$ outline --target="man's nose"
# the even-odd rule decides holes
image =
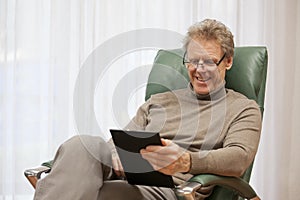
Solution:
[[[199,72],[207,71],[206,70],[206,68],[203,61],[201,60],[200,59],[197,65],[197,69],[195,69]]]

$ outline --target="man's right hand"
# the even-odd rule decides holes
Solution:
[[[121,163],[118,155],[116,151],[112,151],[112,166],[115,173],[118,177],[123,177],[121,178],[125,177],[125,175],[123,167]]]
[[[118,177],[124,178],[125,176],[124,170],[118,155],[117,151],[113,142],[112,137],[108,142],[108,144],[111,150],[112,160],[112,167],[115,173]]]

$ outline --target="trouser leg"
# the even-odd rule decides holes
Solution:
[[[158,187],[142,186],[138,185],[138,186],[129,184],[125,181],[117,180],[107,180],[109,181],[105,181],[99,193],[99,195],[98,200],[105,200],[109,199],[118,200],[123,200],[127,199],[134,200],[177,200],[177,199],[173,190],[174,189],[168,188]]]
[[[55,157],[53,166],[51,172],[44,178],[38,181],[34,200],[66,200],[70,199],[75,200],[95,200],[110,199],[119,200],[124,199],[139,200],[143,199],[148,200],[176,200],[176,196],[172,189],[168,188],[164,188],[144,186],[137,186],[131,185],[124,181],[108,180],[112,178],[111,161],[111,154],[110,149],[106,143],[100,137],[86,136],[75,136],[61,145]]]
[[[62,144],[56,154],[51,172],[44,178],[38,181],[34,200],[65,200],[69,199],[76,200],[87,199],[92,200],[96,200],[98,197],[99,190],[102,186],[104,180],[108,178],[111,173],[111,156],[110,149],[106,143],[100,137],[86,136],[76,136]]]

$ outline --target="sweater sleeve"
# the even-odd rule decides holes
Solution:
[[[227,133],[223,142],[223,148],[208,150],[197,152],[191,152],[191,167],[190,172],[191,174],[210,173],[227,176],[241,176],[249,166],[253,160],[257,151],[260,136],[261,128],[261,116],[260,111],[257,105],[254,102],[250,105],[246,106],[232,121],[227,131]]]
[[[149,100],[144,103],[144,104],[139,107],[137,111],[135,116],[132,119],[125,127],[126,130],[144,130],[148,123],[148,118],[147,118],[149,111],[150,104],[150,100]]]

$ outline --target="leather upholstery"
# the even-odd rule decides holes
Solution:
[[[267,67],[268,56],[266,47],[236,47],[235,50],[233,64],[232,68],[226,73],[226,87],[234,90],[243,94],[249,98],[257,101],[260,107],[263,108]],[[159,93],[171,90],[185,88],[189,80],[186,68],[185,67],[182,62],[182,57],[184,53],[182,49],[175,49],[173,50],[160,50],[157,55],[154,61],[153,67],[149,75],[145,99],[146,100],[153,94]]]

